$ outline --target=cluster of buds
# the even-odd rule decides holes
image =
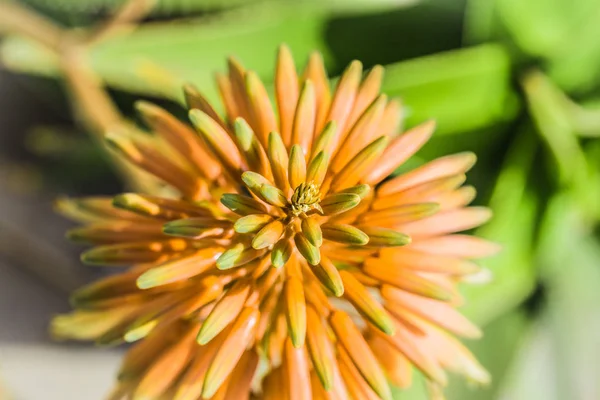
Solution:
[[[424,374],[436,399],[447,380],[445,369],[460,373],[484,384],[490,377],[453,334],[473,338],[481,332],[455,310],[462,300],[455,285],[481,269],[471,259],[489,256],[498,250],[492,242],[458,233],[478,226],[491,217],[488,209],[468,206],[475,196],[474,188],[462,185],[476,158],[469,152],[440,158],[403,174],[386,179],[425,144],[435,129],[431,121],[400,134],[401,104],[378,93],[384,69],[375,66],[363,80],[361,63],[354,61],[345,71],[332,94],[320,56],[313,53],[303,74],[299,77],[288,49],[280,48],[275,77],[276,111],[259,77],[230,59],[228,75],[219,75],[217,81],[226,111],[224,119],[194,87],[185,87],[191,126],[155,105],[140,101],[136,107],[153,134],[111,133],[106,139],[125,159],[161,179],[178,193],[170,198],[128,192],[112,198],[64,199],[58,205],[65,214],[88,224],[70,231],[70,238],[95,245],[81,257],[90,264],[130,266],[128,270],[78,290],[72,298],[77,311],[53,320],[55,336],[105,343],[136,342],[125,357],[112,398],[135,399],[392,399],[389,381],[400,387],[410,386],[413,366]]]

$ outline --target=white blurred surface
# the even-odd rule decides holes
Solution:
[[[112,384],[120,356],[116,351],[88,348],[77,348],[48,344],[4,344],[0,345],[0,358],[4,367],[0,372],[9,395],[16,400],[99,400],[105,398]]]
[[[120,350],[95,348],[91,345],[78,345],[52,342],[47,333],[47,324],[52,315],[68,310],[67,296],[57,292],[29,273],[0,260],[0,380],[11,400],[103,400],[111,387],[120,357]],[[1,392],[0,399],[5,400]]]

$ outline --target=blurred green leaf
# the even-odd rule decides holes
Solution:
[[[411,388],[403,389],[393,387],[393,396],[394,400],[429,400],[429,396],[427,391],[425,379],[422,374],[415,370],[413,370],[413,376]]]
[[[516,400],[542,399],[547,400],[562,400],[556,388],[556,372],[554,366],[557,361],[553,350],[552,333],[546,321],[537,321],[532,329],[522,338],[522,342],[515,360],[505,373],[505,378],[500,383],[498,398]]]
[[[93,48],[90,55],[91,66],[110,87],[147,95],[165,95],[180,100],[180,84],[185,81],[197,84],[209,98],[217,99],[213,77],[214,71],[224,70],[226,57],[233,54],[263,77],[271,77],[277,48],[282,43],[286,43],[291,47],[298,62],[303,62],[312,50],[323,51],[326,64],[331,62],[322,37],[322,31],[329,15],[310,7],[290,6],[283,7],[258,7],[242,11],[229,13],[216,24],[199,22],[157,23],[145,24],[128,36],[111,38]],[[43,48],[22,38],[8,38],[2,46],[2,57],[7,65],[16,70],[47,75],[56,75],[56,60]],[[170,87],[165,87],[165,83],[170,83]]]
[[[518,309],[502,316],[485,327],[483,339],[467,343],[470,349],[481,363],[487,368],[493,378],[490,386],[479,388],[473,387],[461,377],[453,377],[446,392],[449,400],[493,400],[498,399],[498,391],[501,386],[509,367],[519,352],[519,347],[531,326],[531,319],[522,310]],[[509,399],[516,400],[514,397]]]
[[[567,111],[551,81],[539,71],[532,71],[524,77],[522,81],[529,109],[535,122],[539,132],[549,147],[557,163],[561,181],[567,183],[577,179],[577,174],[586,169],[586,161],[571,125]]]
[[[494,40],[501,40],[516,47],[531,58],[541,58],[548,61],[549,76],[561,87],[569,91],[585,91],[594,86],[597,87],[600,74],[600,43],[597,39],[600,35],[600,3],[596,0],[469,0],[466,27],[466,38],[470,43]]]
[[[448,386],[444,391],[448,400],[494,400],[508,367],[514,358],[522,339],[532,323],[522,311],[516,310],[499,318],[484,329],[484,337],[479,340],[466,343],[482,364],[487,368],[494,378],[491,385],[484,387],[473,387],[461,376],[452,375]],[[404,390],[396,389],[394,393],[394,400],[429,400],[424,379],[420,373],[415,370],[413,375],[414,381],[411,387]]]
[[[549,56],[568,40],[572,25],[580,11],[577,7],[585,3],[581,1],[577,2],[562,0],[530,0],[526,1],[514,0],[495,0],[497,14],[522,50],[536,56]]]
[[[127,0],[62,0],[58,1],[36,0],[20,0],[24,3],[44,11],[59,16],[78,17],[85,17],[116,9],[124,4]],[[201,11],[220,9],[225,9],[251,3],[254,3],[260,0],[156,0],[155,9],[152,14],[159,15],[169,14],[174,12],[181,13],[193,13]]]
[[[180,84],[185,81],[193,82],[210,98],[217,99],[213,77],[214,71],[223,70],[226,56],[233,54],[264,78],[272,78],[275,51],[280,43],[285,42],[292,48],[297,61],[304,60],[313,49],[323,51],[327,65],[332,62],[321,34],[327,19],[326,14],[318,14],[308,11],[286,9],[285,13],[266,13],[254,15],[250,20],[237,19],[219,25],[155,24],[146,25],[127,37],[108,41],[91,51],[91,61],[94,69],[111,87],[148,95],[161,95],[176,99],[181,99]],[[462,132],[490,125],[510,117],[515,111],[516,100],[510,85],[510,66],[508,57],[499,46],[480,46],[474,48],[454,51],[388,65],[383,90],[391,96],[401,96],[409,109],[408,121],[411,125],[434,117],[438,122],[438,134]],[[15,69],[33,73],[52,74],[52,57],[37,46],[19,38],[12,38],[3,45],[3,57],[8,65]]]
[[[451,50],[461,47],[461,42],[464,7],[463,0],[457,1],[421,1],[409,7],[400,7],[376,13],[364,13],[353,15],[334,16],[328,24],[325,35],[332,53],[340,66],[344,66],[356,58],[369,67],[377,64],[384,65]],[[332,71],[337,74],[341,71]]]
[[[496,36],[499,29],[496,7],[496,1],[492,0],[467,0],[465,15],[463,38],[466,44],[480,44],[490,40]]]
[[[536,396],[541,393],[536,390],[540,385],[547,386],[552,399],[597,399],[600,395],[600,385],[597,377],[600,373],[600,366],[597,361],[600,356],[600,349],[597,345],[600,334],[600,315],[597,310],[600,299],[600,269],[598,263],[600,259],[600,245],[595,237],[590,235],[589,226],[579,207],[578,202],[568,191],[555,196],[551,199],[542,225],[539,250],[536,257],[547,294],[540,329],[544,329],[542,336],[546,342],[546,350],[550,353],[544,358],[548,366],[545,376],[540,376],[537,369],[541,360],[526,362],[512,386],[508,399],[528,399],[533,392]],[[521,380],[537,376],[537,380]]]
[[[140,94],[164,96],[181,101],[181,82],[193,82],[211,99],[218,98],[212,75],[217,71],[224,70],[226,57],[234,55],[268,81],[273,75],[275,50],[283,42],[290,46],[298,63],[302,64],[313,50],[321,51],[328,66],[333,62],[325,42],[324,31],[331,16],[359,12],[372,12],[399,8],[415,3],[415,0],[379,0],[375,1],[357,0],[346,1],[336,0],[318,1],[314,0],[290,1],[261,2],[225,12],[216,16],[170,22],[146,23],[127,36],[110,38],[93,47],[89,56],[93,70],[111,87]],[[2,45],[1,52],[3,61],[14,70],[29,73],[53,76],[57,74],[57,60],[48,51],[36,44],[19,37],[8,37]]]
[[[573,29],[568,37],[568,42],[563,43],[562,47],[552,55],[548,68],[549,76],[559,85],[566,90],[584,92],[594,87],[598,88],[598,82],[600,78],[600,40],[597,39],[600,35],[600,3],[594,0],[581,0],[574,2],[567,2],[570,6],[579,5],[578,15],[573,24]]]
[[[482,285],[466,285],[462,288],[467,300],[466,304],[462,309],[463,313],[480,325],[485,325],[520,304],[534,290],[536,278],[532,265],[532,254],[534,242],[535,224],[538,201],[528,188],[528,181],[536,148],[536,142],[530,128],[525,127],[520,130],[505,160],[503,168],[497,180],[489,205],[495,215],[488,224],[477,230],[478,235],[498,243],[504,248],[500,254],[482,262],[483,266],[489,269],[493,275],[491,283]]]
[[[382,91],[391,96],[400,96],[408,108],[408,124],[413,125],[434,117],[438,123],[437,135],[461,132],[477,129],[510,118],[516,112],[516,98],[510,86],[510,59],[502,47],[493,45],[481,46],[437,54],[386,66],[386,74]]]
[[[596,197],[589,194],[596,192],[600,182],[592,180],[592,170],[575,133],[572,116],[571,109],[564,99],[561,92],[541,72],[533,71],[525,76],[523,84],[528,106],[538,131],[550,150],[556,163],[559,176],[559,183],[565,187],[569,187],[573,195],[588,215],[595,215],[597,206]]]
[[[597,99],[593,98],[591,99],[586,99],[579,104],[572,101],[569,102],[569,114],[574,128],[579,136],[584,137],[600,138],[600,104]]]
[[[591,166],[589,181],[595,184],[588,186],[588,196],[587,200],[590,205],[597,205],[594,207],[590,207],[591,215],[595,218],[589,223],[597,223],[600,219],[600,207],[597,206],[600,202],[600,141],[596,140],[588,143],[585,149],[586,154]]]
[[[174,14],[183,15],[209,11],[211,12],[262,3],[278,6],[280,4],[287,5],[301,3],[308,6],[324,8],[338,12],[360,12],[393,8],[400,5],[413,4],[420,0],[267,0],[157,0],[152,15],[168,16]],[[109,10],[113,10],[123,5],[127,0],[64,0],[58,1],[36,0],[20,0],[25,3],[56,15],[73,17],[78,16],[90,16]]]

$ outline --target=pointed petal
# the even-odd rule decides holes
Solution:
[[[237,243],[224,252],[217,260],[216,265],[221,270],[225,270],[246,264],[264,254],[266,250],[256,250],[250,246],[246,247],[243,243]]]
[[[298,100],[299,90],[298,78],[292,55],[288,47],[284,45],[279,47],[275,76],[275,91],[280,119],[280,130],[284,143],[289,146],[291,144],[292,126],[296,104]]]
[[[263,382],[263,400],[289,400],[289,389],[287,383],[287,374],[284,367],[280,366],[269,373],[265,378]]]
[[[468,338],[479,338],[482,334],[481,330],[473,324],[462,315],[450,304],[427,298],[396,289],[387,285],[383,285],[381,291],[382,295],[385,299],[393,302],[395,308],[404,308],[430,321],[435,324],[456,334]]]
[[[288,201],[283,191],[276,187],[268,184],[263,184],[260,189],[260,194],[263,199],[267,202],[277,207],[283,208],[288,205]]]
[[[361,314],[361,315],[386,334],[393,335],[394,331],[394,323],[392,319],[384,308],[354,276],[350,272],[342,270],[340,274],[345,289],[344,296]]]
[[[319,132],[325,124],[331,101],[331,94],[329,84],[329,80],[326,72],[321,54],[318,52],[313,52],[310,56],[303,78],[304,80],[308,79],[312,81],[315,87],[315,91],[317,102],[317,115],[315,128],[315,132]]]
[[[263,214],[267,213],[266,207],[260,202],[250,197],[242,195],[226,193],[222,195],[220,200],[223,205],[232,211],[242,216],[254,214]]]
[[[322,225],[321,228],[323,235],[325,239],[348,245],[364,245],[368,243],[369,237],[364,232],[353,226],[349,225],[328,223]]]
[[[454,275],[474,274],[480,270],[479,266],[471,261],[465,260],[459,257],[440,255],[419,251],[412,246],[404,248],[384,249],[380,252],[380,257],[388,262],[392,262],[399,267],[415,271],[431,272]]]
[[[115,221],[100,223],[93,223],[86,226],[70,229],[65,236],[70,240],[78,243],[93,244],[113,244],[121,242],[140,240],[158,240],[163,237],[160,223],[145,223],[138,221],[124,221]]]
[[[230,114],[230,122],[239,116],[243,118],[252,126],[255,127],[255,123],[249,109],[249,102],[246,95],[245,82],[246,71],[239,61],[232,57],[228,58],[228,80],[230,84],[231,92],[233,101],[238,114],[236,115]]]
[[[211,153],[197,136],[194,131],[175,117],[165,110],[153,104],[144,101],[140,101],[135,104],[137,110],[142,116],[145,122],[157,133],[163,137],[184,157],[194,165],[195,169],[208,179],[214,179],[218,177],[221,169],[219,165]]]
[[[469,170],[476,162],[476,157],[474,153],[469,152],[465,152],[439,158],[409,172],[401,175],[382,184],[378,189],[379,195],[387,195],[398,192],[422,183],[457,174],[462,174]]]
[[[389,263],[379,259],[370,259],[363,265],[363,271],[370,276],[384,283],[387,283],[397,288],[419,295],[435,299],[447,301],[451,299],[452,295],[438,284],[409,270],[401,268],[389,268]]]
[[[292,133],[292,144],[299,144],[303,150],[305,154],[308,154],[311,148],[313,138],[314,134],[316,114],[316,103],[314,87],[311,81],[307,79],[304,83],[298,102],[294,118]]]
[[[76,198],[60,197],[55,201],[54,206],[57,212],[66,217],[77,222],[88,223],[104,222],[108,219],[112,219],[116,218],[129,220],[132,219],[138,220],[142,219],[141,217],[126,211],[120,210],[112,206],[112,197],[106,197],[96,196],[94,197]]]
[[[330,394],[324,389],[323,385],[314,369],[310,373],[312,396],[313,400],[330,400],[331,398]]]
[[[379,121],[384,111],[387,100],[387,95],[380,95],[369,107],[356,123],[355,125],[351,126],[348,134],[343,138],[332,163],[333,172],[337,172],[353,158],[359,151],[380,135],[380,133],[377,129]]]
[[[64,314],[56,316],[51,320],[50,329],[52,335],[55,339],[96,340],[115,327],[119,326],[125,321],[131,318],[131,315],[136,311],[137,306],[129,306],[116,307],[108,311],[73,311],[68,314]]]
[[[449,192],[453,191],[465,182],[466,178],[465,174],[457,174],[427,182],[417,185],[405,190],[386,196],[380,196],[379,193],[373,203],[372,209],[377,210],[394,207],[402,205],[428,202],[439,203],[440,198]]]
[[[147,370],[149,365],[156,361],[161,355],[165,353],[172,344],[177,342],[181,342],[181,338],[185,333],[186,325],[179,324],[175,323],[172,327],[172,329],[164,330],[160,332],[153,332],[144,339],[131,346],[125,355],[122,363],[119,369],[117,376],[120,381],[129,381],[137,379]],[[190,343],[193,345],[193,336]]]
[[[284,266],[288,261],[293,251],[293,246],[290,238],[284,237],[275,244],[271,253],[271,262],[275,268],[280,268]]]
[[[369,185],[365,184],[361,184],[354,186],[341,190],[339,193],[348,193],[355,194],[359,196],[361,200],[365,198],[370,192],[371,191],[371,187]]]
[[[305,236],[301,233],[296,233],[294,239],[296,247],[302,256],[312,265],[317,265],[320,261],[320,254],[319,249],[311,244]]]
[[[300,279],[292,276],[286,281],[285,288],[285,294],[286,316],[288,324],[289,335],[295,348],[303,348],[306,335],[307,326],[306,313],[306,304],[304,296],[304,288]]]
[[[348,66],[342,75],[333,96],[331,106],[327,120],[335,120],[340,128],[334,142],[336,147],[343,137],[343,132],[346,126],[347,121],[354,104],[361,78],[362,70],[362,64],[355,60]]]
[[[352,399],[371,400],[379,400],[382,398],[377,395],[361,375],[359,370],[356,367],[347,352],[338,344],[338,362],[339,368],[348,392]]]
[[[373,335],[369,338],[368,342],[371,349],[384,369],[391,382],[395,385],[403,389],[406,389],[410,387],[412,383],[412,373],[413,367],[410,361],[400,352],[386,341],[375,335]]]
[[[256,124],[255,131],[259,141],[262,145],[266,147],[268,143],[268,137],[269,133],[277,130],[275,115],[267,92],[261,80],[252,70],[246,73],[246,91],[252,117]]]
[[[500,251],[501,247],[497,244],[484,239],[472,236],[459,234],[450,235],[435,237],[427,239],[414,243],[413,248],[428,253],[438,255],[444,255],[452,257],[471,258],[475,259],[488,257],[494,255]]]
[[[267,157],[265,149],[259,141],[251,128],[245,120],[241,118],[237,118],[234,122],[234,129],[236,140],[240,149],[246,160],[250,169],[257,171],[266,176],[270,176],[271,174],[269,161]]]
[[[346,351],[353,364],[358,370],[360,374],[368,383],[371,388],[384,400],[392,400],[391,391],[384,373],[361,333],[348,315],[344,312],[335,310],[331,315],[329,320],[335,334],[344,350]]]
[[[322,151],[311,160],[308,166],[306,181],[309,182],[313,182],[317,185],[320,185],[323,181],[327,172],[328,162],[328,158],[326,154]]]
[[[253,339],[255,330],[260,313],[256,309],[245,307],[240,314],[233,325],[229,334],[217,352],[205,376],[202,394],[203,398],[209,398],[213,396],[234,369],[244,352]]]
[[[147,289],[187,279],[205,272],[215,265],[216,258],[222,253],[223,249],[219,247],[212,247],[197,251],[194,255],[185,257],[164,263],[157,267],[151,268],[146,271],[137,278],[137,286],[141,289]]]
[[[135,193],[123,193],[114,197],[112,201],[112,209],[116,213],[115,217],[122,219],[135,219],[141,217],[149,217],[156,219],[172,220],[196,216],[206,217],[215,215],[209,208],[199,205],[199,203],[192,204],[185,201]],[[118,213],[125,214],[121,216]]]
[[[242,310],[250,292],[250,286],[246,280],[239,280],[221,297],[203,323],[197,335],[196,340],[200,345],[204,345],[208,343],[228,326],[232,322],[236,319]]]
[[[404,116],[401,102],[397,99],[391,99],[388,103],[385,109],[379,124],[377,131],[383,135],[392,139],[396,137],[400,133]]]
[[[242,180],[248,189],[261,200],[265,201],[262,196],[260,192],[262,185],[272,185],[271,181],[262,175],[255,172],[250,171],[246,171],[241,176]]]
[[[190,120],[211,149],[215,156],[227,170],[233,179],[236,179],[241,173],[242,164],[239,152],[234,142],[225,130],[216,122],[203,112],[197,109],[193,109],[189,113]]]
[[[151,144],[142,142],[120,133],[109,132],[103,137],[107,145],[112,149],[118,152],[128,161],[172,186],[178,189],[188,198],[196,198],[202,196],[203,186],[203,180],[199,180],[190,169],[166,157],[166,155]]]
[[[285,225],[279,220],[274,220],[262,228],[254,237],[252,241],[252,247],[258,250],[269,247],[275,244],[281,237],[285,229]]]
[[[285,344],[285,362],[284,366],[287,373],[287,379],[289,398],[291,400],[312,400],[312,394],[310,386],[309,365],[308,359],[304,347],[296,349],[288,338]]]
[[[178,385],[173,400],[196,400],[201,398],[202,389],[204,381],[204,378],[214,356],[225,338],[226,332],[213,340],[205,346],[202,347],[200,352],[196,350],[195,355],[188,368],[183,375]]]
[[[234,225],[234,230],[238,233],[254,233],[259,231],[273,220],[273,217],[267,214],[253,214],[246,216],[242,217],[237,220]]]
[[[133,395],[134,399],[159,398],[167,391],[187,365],[193,350],[193,330],[191,330],[173,346],[161,354],[159,358],[152,363],[137,386]]]
[[[241,113],[237,104],[235,98],[232,85],[229,77],[219,73],[216,73],[216,79],[218,88],[221,99],[225,107],[227,116],[230,122],[239,117],[240,117]]]
[[[439,205],[436,203],[419,203],[415,204],[402,205],[380,210],[372,210],[365,213],[358,220],[359,224],[363,225],[385,227],[397,227],[404,224],[419,223],[436,214],[439,210]]]
[[[102,303],[102,301],[116,297],[121,297],[133,294],[139,292],[136,283],[136,279],[140,272],[129,272],[123,273],[106,277],[86,285],[76,290],[70,297],[70,301],[75,307],[85,309],[93,309],[93,303]]]
[[[314,308],[309,306],[307,309],[307,323],[310,328],[307,332],[307,341],[309,353],[312,363],[323,388],[328,391],[332,388],[334,377],[333,367],[334,359],[334,353],[331,340],[330,339],[324,322]]]
[[[324,215],[331,216],[343,213],[355,207],[359,204],[361,199],[359,195],[350,193],[337,193],[326,196],[320,203]]]
[[[283,190],[284,194],[290,190],[287,173],[289,162],[287,151],[280,135],[275,132],[271,132],[268,141],[268,154],[276,186]]]
[[[483,385],[489,384],[491,379],[489,373],[479,363],[467,348],[454,337],[434,326],[425,324],[427,331],[427,336],[416,338],[417,345],[424,346],[437,354],[437,361],[443,367],[453,372],[465,375],[471,382]]]
[[[242,356],[234,370],[229,378],[230,384],[228,385],[224,400],[248,400],[250,396],[252,387],[251,387],[254,376],[257,371],[259,359],[258,354],[253,350],[247,350]]]
[[[219,115],[214,109],[211,105],[209,101],[201,94],[197,87],[192,84],[187,83],[183,87],[184,95],[188,109],[199,109],[221,125],[227,131],[227,127]]]
[[[370,171],[364,179],[364,182],[371,184],[376,184],[380,182],[411,157],[429,140],[435,129],[435,121],[428,121],[409,130],[391,142],[376,165]]]
[[[148,242],[134,242],[119,244],[99,246],[86,251],[80,256],[83,263],[94,265],[127,265],[148,263],[164,261],[170,257],[172,252],[184,250],[187,246],[187,242],[180,239],[165,240]]]
[[[333,150],[334,143],[333,141],[336,135],[338,127],[336,121],[331,121],[326,124],[321,133],[316,136],[311,153],[313,158],[317,155],[322,151],[327,154],[332,154]]]
[[[411,243],[411,237],[403,233],[390,229],[374,227],[359,227],[363,232],[369,236],[369,241],[368,245],[375,247],[390,247],[403,246]]]
[[[158,334],[166,327],[171,325],[176,321],[185,319],[198,312],[201,308],[214,301],[223,293],[223,287],[217,278],[212,277],[203,280],[198,286],[198,294],[184,300],[177,298],[173,301],[165,302],[167,308],[158,311],[149,315],[138,318],[131,326],[126,328],[128,330],[123,337],[125,341],[131,343],[143,339],[147,340],[149,334],[155,332]],[[171,303],[177,305],[171,307]]]
[[[459,209],[441,212],[422,220],[413,222],[409,222],[398,226],[398,229],[416,239],[436,236],[463,231],[477,227],[488,221],[492,216],[491,212],[488,208],[482,207],[469,207],[467,208]]]
[[[441,195],[437,198],[437,201],[440,205],[440,210],[445,211],[453,210],[459,208],[464,207],[468,205],[475,199],[476,195],[476,189],[472,186],[464,186],[454,191],[445,193]]]
[[[375,65],[369,72],[361,84],[356,97],[352,110],[348,119],[347,127],[350,127],[355,124],[376,98],[380,91],[384,73],[384,68],[380,65]]]
[[[301,228],[303,234],[313,246],[318,247],[322,246],[323,239],[321,230],[320,225],[317,220],[313,215],[312,217],[304,218],[301,223]]]
[[[306,164],[304,154],[302,149],[299,144],[294,144],[291,148],[289,161],[288,174],[291,188],[295,189],[306,180]]]
[[[213,236],[222,234],[227,229],[231,227],[230,221],[220,220],[210,217],[195,217],[193,218],[189,218],[171,221],[163,225],[163,233],[168,235],[194,239],[198,239],[209,236]]]
[[[408,358],[426,377],[435,382],[445,385],[447,381],[447,377],[441,366],[427,353],[426,349],[419,346],[414,337],[409,330],[403,329],[399,325],[396,330],[396,334],[393,336],[386,335],[375,330],[372,331],[376,335],[389,343]]]
[[[335,177],[331,187],[333,191],[341,190],[356,184],[361,180],[365,172],[376,162],[383,152],[387,145],[387,137],[380,137],[361,150],[352,160],[345,165]]]
[[[338,270],[328,257],[322,254],[320,263],[311,267],[312,271],[322,284],[337,297],[343,296],[344,291],[344,286],[340,274]]]

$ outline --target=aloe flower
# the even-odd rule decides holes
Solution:
[[[333,93],[319,54],[312,54],[303,73],[298,75],[288,48],[280,48],[274,80],[275,109],[260,78],[231,58],[228,74],[216,78],[226,113],[223,118],[193,86],[185,87],[191,126],[155,105],[140,101],[136,107],[152,134],[119,131],[107,135],[107,140],[124,158],[165,182],[174,196],[161,197],[129,192],[112,198],[63,199],[57,204],[63,213],[86,224],[69,232],[69,237],[95,246],[81,255],[85,263],[130,268],[81,289],[72,296],[75,312],[55,318],[51,327],[56,337],[95,341],[100,344],[133,343],[123,361],[113,399],[392,399],[389,381],[402,388],[410,386],[414,366],[428,379],[432,398],[440,398],[450,370],[477,382],[486,383],[490,377],[454,335],[475,339],[481,332],[454,309],[462,303],[455,284],[480,270],[472,259],[488,256],[498,250],[494,244],[459,232],[475,228],[490,218],[488,209],[468,206],[475,196],[474,188],[462,185],[476,158],[469,152],[440,158],[404,174],[385,179],[424,145],[435,130],[431,121],[401,133],[401,104],[379,93],[383,71],[378,65],[362,78],[362,65],[356,60],[345,70]]]

